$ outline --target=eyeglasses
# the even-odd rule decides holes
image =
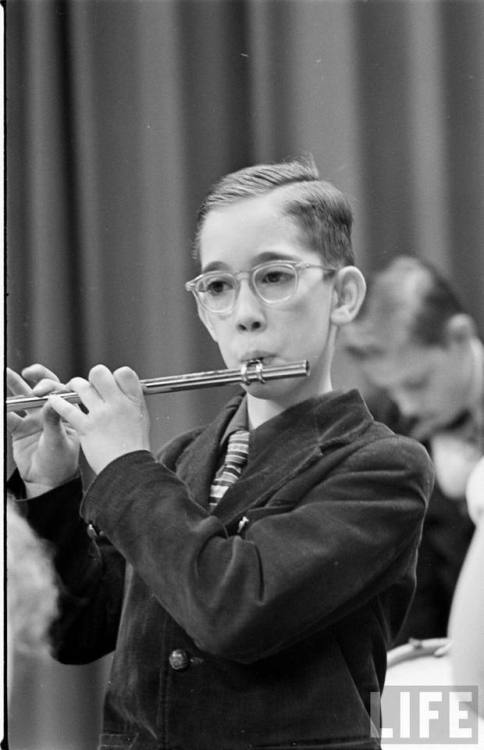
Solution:
[[[304,262],[290,261],[271,261],[257,265],[249,271],[241,271],[235,274],[222,271],[214,271],[201,274],[185,284],[185,289],[193,294],[200,304],[210,312],[220,314],[227,314],[233,311],[239,291],[242,277],[246,277],[253,293],[266,305],[274,305],[287,301],[296,294],[300,275],[302,271],[311,268],[321,268],[327,276],[336,273],[337,269],[327,268],[323,266]]]

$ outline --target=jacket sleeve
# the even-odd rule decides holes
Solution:
[[[59,614],[51,628],[50,638],[53,655],[62,662],[65,639],[77,643],[74,652],[70,648],[69,663],[85,663],[101,657],[112,651],[115,646],[124,586],[124,557],[105,539],[101,538],[98,543],[93,542],[88,535],[85,524],[79,514],[79,508],[82,497],[82,483],[80,477],[42,495],[29,500],[24,499],[23,484],[17,472],[8,482],[8,491],[13,498],[21,499],[17,507],[37,535],[49,543],[56,572],[59,592]]]
[[[299,491],[296,480],[284,487],[284,497],[249,525],[244,537],[229,534],[219,519],[196,504],[179,478],[145,451],[133,452],[114,461],[97,477],[84,501],[82,512],[86,520],[93,520],[143,579],[165,609],[183,627],[203,651],[246,663],[271,654],[344,616],[399,581],[413,567],[427,500],[434,478],[426,451],[413,441],[393,436],[360,445],[329,473],[322,471],[324,460],[311,467],[312,477],[305,476],[305,493]]]

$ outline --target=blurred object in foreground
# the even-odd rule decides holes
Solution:
[[[49,549],[43,541],[34,535],[26,520],[21,516],[13,502],[9,500],[7,506],[7,630],[9,656],[12,657],[15,651],[40,653],[45,654],[49,652],[48,639],[49,627],[57,613],[58,591],[55,582],[55,574],[52,564]]]

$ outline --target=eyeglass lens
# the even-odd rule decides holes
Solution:
[[[260,297],[268,303],[286,300],[294,294],[297,283],[297,269],[292,265],[280,263],[271,263],[259,267],[253,270],[250,275],[252,286]],[[239,283],[238,279],[233,275],[228,273],[209,274],[200,280],[196,290],[201,300],[206,307],[212,310],[217,311],[229,309],[234,303]]]

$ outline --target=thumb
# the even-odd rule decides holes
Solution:
[[[59,414],[47,403],[43,408],[43,414],[42,414],[44,430],[47,431],[51,431],[58,428],[61,418]]]
[[[52,445],[60,444],[63,440],[65,436],[64,424],[61,417],[49,404],[44,407],[43,422],[43,428],[45,439]]]
[[[43,416],[43,430],[46,441],[52,446],[63,447],[67,438],[73,440],[74,436],[78,442],[78,438],[75,428],[71,427],[67,421],[49,405],[44,406],[45,412]],[[70,407],[80,412],[80,408],[66,403]]]

